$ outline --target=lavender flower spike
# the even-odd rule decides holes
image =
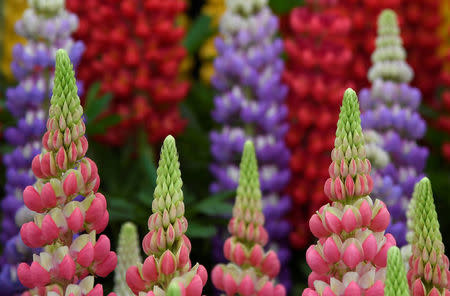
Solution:
[[[392,10],[386,9],[380,15],[378,21],[378,36],[376,40],[376,49],[372,56],[373,65],[369,71],[368,77],[372,84],[370,89],[363,89],[360,93],[360,103],[363,113],[361,117],[364,131],[373,130],[382,138],[378,145],[389,155],[390,162],[386,165],[374,166],[372,173],[374,184],[373,197],[383,200],[387,205],[392,218],[387,231],[393,234],[399,247],[406,245],[406,211],[411,198],[415,183],[423,177],[423,171],[428,154],[428,150],[418,145],[417,141],[423,137],[426,129],[425,123],[417,111],[421,98],[421,92],[408,84],[413,79],[413,72],[411,68],[406,62],[406,53],[403,47],[396,15]]]
[[[13,151],[4,155],[3,160],[6,167],[6,175],[5,196],[0,204],[3,212],[3,219],[1,224],[0,243],[5,246],[3,255],[0,259],[1,270],[0,275],[0,295],[19,295],[24,289],[17,278],[16,269],[18,263],[31,261],[31,250],[23,244],[18,234],[20,226],[32,219],[32,212],[23,206],[22,193],[25,187],[34,183],[35,179],[31,171],[31,161],[41,150],[40,140],[45,130],[46,113],[42,111],[48,109],[53,82],[53,71],[55,63],[55,56],[57,49],[63,48],[70,52],[73,61],[78,62],[84,49],[84,45],[80,42],[75,42],[70,36],[78,27],[78,18],[64,9],[65,1],[61,0],[29,0],[29,7],[24,13],[22,19],[17,22],[15,28],[18,34],[27,40],[25,45],[17,44],[13,50],[12,72],[18,82],[17,86],[6,89],[6,107],[18,122],[16,126],[7,128],[4,135],[7,142],[14,147]]]
[[[284,218],[290,207],[290,199],[282,193],[290,178],[289,162],[290,154],[284,143],[284,137],[288,129],[286,118],[288,112],[284,102],[287,91],[281,80],[284,65],[280,55],[284,47],[281,39],[277,38],[278,20],[268,7],[267,0],[227,0],[226,11],[221,19],[220,28],[221,37],[217,38],[215,43],[218,54],[214,62],[215,72],[211,82],[217,93],[214,101],[215,107],[212,113],[214,120],[221,125],[220,129],[211,133],[211,150],[214,161],[210,168],[215,179],[210,188],[213,193],[237,189],[239,170],[239,159],[246,140],[251,140],[254,144],[259,165],[259,173],[262,193],[263,211],[267,221],[265,225],[270,237],[269,247],[277,251],[282,265],[280,280],[288,290],[290,285],[289,272],[286,265],[291,256],[287,244],[290,225]]]

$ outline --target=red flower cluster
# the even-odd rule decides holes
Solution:
[[[436,121],[435,126],[446,134],[450,134],[450,90],[448,87],[442,94],[440,102],[440,107],[441,113]],[[450,141],[445,140],[441,148],[441,152],[443,157],[450,163]],[[450,86],[450,73],[446,74],[448,81],[445,85]]]
[[[185,0],[111,0],[107,1],[95,0],[86,1],[68,0],[66,6],[80,17],[80,27],[74,36],[84,41],[87,47],[78,74],[79,78],[89,86],[100,79],[102,91],[113,93],[114,98],[107,114],[119,114],[123,118],[119,125],[108,131],[102,138],[107,143],[118,145],[123,143],[130,131],[142,128],[146,131],[150,142],[159,142],[168,134],[179,134],[187,123],[181,117],[177,105],[187,95],[189,88],[188,82],[179,80],[180,66],[187,52],[180,43],[185,33],[184,29],[176,25],[176,19],[186,8]]]
[[[344,0],[339,2],[339,6],[344,14],[351,16],[352,27],[348,42],[355,56],[351,66],[357,89],[368,86],[367,73],[371,63],[370,57],[375,47],[374,40],[376,36],[376,20],[380,12],[387,7],[396,11],[399,17],[404,45],[407,52],[407,61],[414,69],[415,77],[411,84],[419,88],[423,94],[423,98],[426,103],[433,103],[435,90],[442,80],[442,60],[437,53],[440,42],[437,29],[441,21],[439,14],[439,6],[441,1],[436,0]]]
[[[285,36],[285,50],[288,56],[288,60],[283,79],[290,89],[287,100],[289,110],[290,128],[286,138],[287,144],[292,152],[291,164],[292,178],[288,190],[295,204],[292,221],[294,225],[294,230],[291,234],[290,239],[293,246],[299,248],[303,247],[308,243],[309,233],[307,226],[307,219],[327,201],[326,197],[323,193],[323,185],[328,176],[328,168],[330,161],[329,151],[333,148],[335,128],[335,123],[338,119],[339,107],[344,90],[354,85],[346,74],[352,60],[352,52],[346,43],[346,36],[350,29],[350,20],[337,11],[326,0],[321,3],[310,3],[303,7],[294,9],[287,18],[283,20],[282,29]]]
[[[441,97],[440,104],[436,109],[442,112],[436,122],[437,127],[447,133],[447,139],[443,144],[441,148],[442,154],[447,161],[450,162],[450,141],[448,140],[448,136],[450,136],[450,3],[443,1],[440,8],[441,12],[442,22],[440,25],[440,29],[441,39],[443,41],[441,45],[441,55],[444,59],[444,64],[443,83],[446,88],[444,90]]]

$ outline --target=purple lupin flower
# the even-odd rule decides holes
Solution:
[[[391,222],[387,231],[393,234],[399,247],[406,244],[406,210],[414,188],[414,184],[423,177],[423,172],[428,153],[426,148],[418,146],[417,141],[423,137],[426,129],[426,124],[417,111],[422,96],[418,89],[407,85],[413,77],[413,72],[410,66],[405,62],[406,53],[403,47],[396,16],[392,10],[386,10],[381,13],[378,22],[378,37],[376,41],[376,49],[372,56],[373,65],[369,71],[368,77],[372,84],[372,88],[361,90],[359,97],[363,113],[361,117],[364,130],[372,130],[380,135],[381,139],[379,145],[389,156],[390,160],[379,166],[374,166],[373,173],[374,187],[372,196],[385,202],[391,214]]]
[[[263,211],[266,218],[266,227],[270,237],[270,248],[277,251],[282,266],[279,278],[288,290],[291,285],[287,264],[291,255],[287,244],[290,227],[285,217],[291,206],[290,198],[284,194],[284,189],[290,178],[289,162],[290,154],[284,142],[284,137],[288,129],[286,118],[288,112],[284,102],[288,90],[281,80],[284,64],[280,56],[283,49],[282,39],[276,38],[278,27],[278,18],[270,11],[266,0],[227,1],[227,8],[222,18],[220,26],[221,37],[217,38],[215,43],[218,55],[214,62],[215,74],[212,78],[212,84],[217,92],[214,102],[215,106],[212,115],[215,121],[223,127],[210,133],[211,151],[214,161],[210,168],[215,180],[210,187],[211,193],[237,189],[239,174],[239,162],[246,140],[251,140],[254,144],[258,162],[261,187],[263,194]]]
[[[9,153],[3,156],[3,161],[6,167],[6,175],[5,196],[1,202],[1,208],[3,212],[3,219],[1,223],[0,243],[5,246],[3,255],[0,259],[1,270],[0,275],[0,295],[19,295],[24,289],[17,277],[16,268],[19,263],[31,260],[32,250],[25,246],[19,235],[19,227],[26,222],[31,221],[34,214],[23,205],[22,193],[25,187],[32,184],[36,181],[31,169],[31,162],[35,155],[41,152],[41,139],[46,127],[46,120],[47,116],[43,110],[47,111],[53,83],[56,50],[60,48],[66,49],[75,63],[79,62],[84,48],[83,43],[74,40],[69,36],[78,28],[78,20],[77,16],[65,10],[65,0],[48,1],[42,0],[28,0],[29,7],[24,13],[22,19],[17,22],[15,28],[17,33],[27,39],[26,45],[18,44],[13,48],[13,61],[11,65],[12,71],[18,82],[17,86],[6,89],[6,107],[17,121],[16,126],[7,128],[4,134],[6,141],[15,148]]]

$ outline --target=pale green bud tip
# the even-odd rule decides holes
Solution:
[[[418,198],[422,197],[422,199],[425,199],[432,198],[433,192],[432,194],[432,189],[430,180],[426,177],[424,177],[416,184],[415,189],[417,191],[417,195],[416,198]]]
[[[164,146],[167,147],[176,146],[175,143],[175,139],[172,135],[168,135],[165,139],[163,144],[163,148]]]
[[[342,133],[349,135],[355,133],[355,132],[360,133],[362,132],[361,125],[359,105],[358,98],[354,90],[348,87],[344,94],[343,101],[339,117],[338,124],[338,132],[337,136]],[[363,141],[362,136],[361,139]]]
[[[240,169],[245,172],[252,169],[252,170],[256,169],[256,174],[257,172],[257,163],[254,146],[252,141],[248,140],[247,140],[244,145],[243,153],[241,161]]]
[[[137,228],[135,224],[131,222],[125,222],[121,227],[120,234],[118,235],[122,238],[127,240],[131,238],[137,237]]]
[[[238,195],[244,192],[251,193],[251,197],[255,198],[260,198],[260,186],[259,179],[258,166],[254,146],[252,141],[248,140],[244,146],[243,153],[240,165],[240,173],[239,180]]]
[[[69,103],[67,104],[71,110],[75,109],[77,106],[74,105],[80,105],[80,101],[77,94],[78,89],[77,88],[74,70],[73,71],[73,66],[67,53],[64,49],[59,49],[56,53],[55,75],[54,82],[53,95],[51,101],[52,104],[56,104],[61,105],[66,101]]]
[[[397,27],[398,25],[397,16],[395,12],[391,9],[384,9],[381,13],[378,20],[378,24],[380,27],[383,26],[388,26],[392,27],[393,26]]]
[[[173,282],[168,286],[167,296],[181,296],[181,290],[179,284],[175,282]]]
[[[359,112],[359,107],[358,98],[356,93],[353,89],[349,88],[345,91],[343,101],[343,106],[347,106],[351,108],[357,108],[354,110]]]
[[[169,134],[164,141],[161,150],[159,163],[157,171],[157,176],[155,192],[154,194],[155,198],[162,198],[166,199],[168,195],[172,198],[165,200],[167,207],[171,203],[183,199],[181,188],[182,188],[182,184],[180,166],[178,154],[175,139]],[[163,200],[160,203],[160,210],[164,209]]]
[[[414,221],[413,225],[418,239],[420,237],[424,238],[429,238],[432,242],[437,241],[442,241],[442,237],[439,228],[439,224],[437,214],[435,207],[431,184],[430,180],[425,176],[418,184],[415,189],[416,189],[416,193],[414,208]]]
[[[402,256],[399,248],[393,245],[388,251],[387,266],[385,286],[385,296],[409,296],[409,290],[406,275],[406,273],[402,259]]]

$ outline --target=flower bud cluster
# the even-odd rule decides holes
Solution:
[[[223,249],[225,257],[231,263],[216,265],[212,272],[212,279],[215,287],[229,295],[254,296],[252,295],[281,296],[287,295],[284,286],[273,281],[280,271],[280,262],[276,253],[272,250],[264,251],[264,247],[268,241],[268,234],[264,227],[265,218],[262,211],[261,194],[255,150],[251,141],[247,141],[244,146],[240,169],[239,185],[237,189],[237,195],[233,211],[233,216],[228,225],[228,230],[232,236],[226,240]]]
[[[324,189],[325,193],[332,202],[323,206],[311,218],[309,222],[310,230],[318,240],[317,244],[310,246],[307,251],[306,258],[308,264],[312,270],[308,280],[308,288],[303,291],[303,296],[348,295],[383,295],[387,252],[391,246],[395,246],[396,242],[392,235],[384,232],[390,221],[390,215],[384,203],[378,199],[374,201],[368,196],[371,192],[373,184],[370,174],[371,168],[370,161],[366,158],[364,137],[362,132],[358,99],[354,91],[349,89],[345,92],[336,132],[335,147],[332,152],[332,163],[329,168],[330,178],[326,181]]]
[[[126,278],[128,285],[135,295],[154,296],[166,296],[171,283],[178,283],[182,295],[191,296],[201,296],[202,290],[207,280],[207,270],[201,265],[197,264],[192,267],[189,256],[191,249],[191,243],[185,233],[189,224],[184,216],[184,207],[180,167],[175,141],[172,136],[167,136],[161,149],[161,155],[157,172],[156,186],[152,206],[152,214],[148,220],[149,233],[143,238],[142,247],[147,256],[142,264],[139,263],[128,268]]]
[[[36,212],[33,221],[23,224],[20,232],[23,243],[32,248],[42,247],[44,251],[34,255],[31,265],[22,262],[17,269],[18,278],[25,287],[32,289],[31,295],[48,295],[53,292],[57,295],[103,295],[101,284],[93,287],[93,275],[105,277],[116,267],[117,261],[116,254],[110,250],[110,239],[105,235],[101,235],[97,240],[96,235],[102,232],[108,224],[109,216],[105,197],[97,191],[100,181],[95,163],[85,156],[88,144],[84,134],[85,130],[82,118],[83,112],[77,92],[77,88],[72,65],[66,51],[58,50],[56,57],[55,81],[47,125],[47,131],[43,137],[43,151],[33,159],[32,169],[38,180],[35,185],[26,187],[24,191],[24,203],[30,209]]]

